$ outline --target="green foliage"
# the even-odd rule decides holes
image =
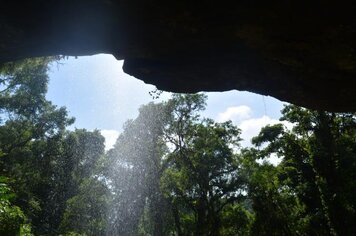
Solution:
[[[216,123],[212,120],[208,119],[201,119],[197,113],[205,108],[205,95],[199,94],[194,95],[175,95],[171,101],[173,115],[166,129],[165,138],[174,148],[167,156],[167,167],[163,173],[161,180],[161,186],[166,196],[175,210],[175,224],[178,235],[187,235],[193,232],[197,235],[218,235],[222,226],[221,215],[223,210],[230,205],[242,199],[243,180],[238,173],[238,169],[237,155],[234,150],[238,149],[239,135],[240,131],[230,122],[220,123]]]
[[[61,222],[60,229],[63,232],[69,232],[65,235],[70,235],[74,232],[78,233],[78,235],[105,235],[106,230],[107,226],[106,220],[106,216],[108,200],[108,190],[105,184],[96,179],[86,179],[80,184],[79,194],[78,194],[66,201],[66,209],[63,215],[63,218]]]
[[[316,112],[297,107],[289,106],[284,109],[282,119],[293,123],[293,130],[289,131],[281,124],[264,127],[253,142],[259,149],[251,148],[239,150],[239,130],[231,122],[217,123],[212,120],[200,118],[199,112],[205,108],[205,96],[200,94],[194,95],[174,95],[170,101],[160,105],[151,104],[141,109],[140,115],[136,120],[128,122],[114,149],[110,151],[110,160],[117,160],[114,172],[120,185],[116,185],[116,211],[122,214],[119,218],[127,220],[123,235],[215,235],[342,235],[346,232],[353,232],[352,225],[343,230],[337,226],[342,223],[333,216],[332,209],[340,211],[344,208],[343,222],[351,222],[355,215],[353,197],[355,193],[353,181],[355,130],[354,116],[349,114],[332,114]],[[338,173],[332,177],[344,178],[338,185],[339,189],[343,186],[344,193],[331,194],[331,181],[332,165],[330,153],[337,151],[333,158],[337,157]],[[274,155],[284,158],[278,167],[258,160],[267,158]],[[175,226],[156,233],[154,225],[163,220],[171,223]],[[164,218],[157,218],[157,206],[165,212]],[[342,205],[337,206],[336,196],[342,196]],[[124,226],[123,221],[119,221],[116,226]],[[157,205],[157,199],[165,204]]]
[[[113,222],[109,228],[110,234],[117,235],[136,235],[139,230],[136,226],[140,225],[140,231],[149,233],[155,235],[164,235],[169,225],[165,217],[167,204],[161,193],[159,184],[160,176],[164,167],[161,158],[168,149],[162,139],[163,129],[167,121],[169,114],[163,106],[163,104],[157,104],[151,103],[140,108],[139,115],[135,120],[127,122],[124,127],[124,131],[118,138],[114,148],[108,152],[108,177],[111,182],[111,189],[113,193],[113,207],[110,212],[109,216]],[[153,221],[141,220],[144,215],[149,217]]]
[[[268,182],[263,184],[263,177],[259,176],[257,180],[250,183],[251,187],[256,183],[262,183],[264,187],[270,190],[273,182],[276,190],[266,197],[267,201],[276,197],[275,201],[279,207],[272,207],[267,213],[275,221],[279,218],[272,213],[279,214],[277,210],[272,209],[281,209],[289,214],[280,218],[285,221],[283,225],[288,226],[287,231],[278,234],[283,235],[301,234],[312,235],[353,235],[356,231],[353,222],[355,218],[355,184],[354,186],[356,160],[355,147],[356,135],[355,114],[338,114],[310,110],[290,105],[282,110],[283,115],[281,119],[290,122],[294,125],[292,131],[285,130],[281,125],[270,126],[262,129],[260,135],[253,140],[256,145],[267,144],[264,148],[256,153],[258,157],[264,158],[273,154],[283,157],[283,161],[275,170],[274,177],[268,176]],[[266,220],[267,210],[264,214],[263,210],[269,203],[265,200],[258,206],[258,200],[264,198],[266,190],[256,194],[258,198],[254,200],[254,211],[256,211],[256,220],[258,220],[258,213],[262,215],[261,219],[262,224],[257,224],[259,234],[267,234],[270,223],[264,229],[260,228]],[[269,169],[266,174],[274,173]],[[283,222],[279,222],[275,225],[281,225]],[[260,171],[255,169],[254,174]]]
[[[104,153],[104,138],[100,135],[99,131],[89,132],[85,130],[77,130],[73,132],[67,132],[66,127],[74,122],[74,118],[68,118],[66,108],[58,108],[45,99],[47,89],[48,77],[48,65],[56,58],[36,58],[2,65],[0,79],[0,113],[1,117],[0,136],[0,174],[9,178],[6,186],[1,186],[1,202],[4,212],[2,220],[6,222],[4,227],[10,227],[18,232],[10,235],[30,235],[31,227],[36,235],[53,235],[58,234],[60,224],[65,211],[71,211],[70,207],[73,200],[77,194],[83,194],[80,188],[84,180],[97,179],[95,171],[97,163]],[[4,194],[8,186],[15,191],[10,194]],[[31,225],[25,223],[31,221]]]
[[[19,207],[12,204],[11,201],[16,196],[6,184],[7,178],[0,176],[0,235],[8,236],[17,235],[25,236],[29,236],[33,235],[31,232],[31,226],[27,223],[27,219],[23,212]]]
[[[58,108],[46,99],[49,64],[58,60],[58,57],[31,59],[0,65],[0,235],[153,235],[157,236],[166,235],[178,236],[193,235],[206,236],[261,235],[356,235],[356,203],[356,125],[354,113],[333,113],[314,111],[291,105],[284,107],[281,119],[294,125],[292,130],[286,129],[282,124],[270,125],[262,128],[259,135],[252,140],[254,147],[240,148],[240,130],[230,122],[218,123],[213,120],[200,117],[200,112],[205,109],[207,96],[203,94],[180,95],[175,93],[169,101],[161,103],[150,103],[141,107],[137,119],[127,121],[113,149],[104,153],[104,139],[99,130],[89,131],[82,129],[68,131],[66,127],[74,122],[64,107]],[[283,161],[276,167],[265,160],[273,156],[279,156]]]
[[[242,235],[240,236],[247,235],[251,235],[251,223],[254,222],[254,215],[250,212],[248,211],[244,205],[244,201],[243,203],[231,204],[225,207],[222,213],[222,219],[221,217],[222,227],[220,233],[222,235],[227,236]]]

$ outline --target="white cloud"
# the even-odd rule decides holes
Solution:
[[[241,129],[241,133],[240,137],[242,138],[241,145],[243,147],[248,147],[252,146],[251,139],[259,134],[261,128],[267,125],[272,125],[280,123],[284,124],[288,129],[292,129],[293,125],[291,123],[284,121],[280,121],[276,119],[271,118],[265,115],[261,117],[256,118],[252,116],[252,109],[245,105],[240,106],[228,107],[223,113],[219,113],[216,120],[219,122],[224,122],[230,120]],[[275,155],[270,155],[272,156],[266,160],[275,165],[277,165],[282,160]]]
[[[268,116],[263,115],[265,116],[263,116],[259,118],[255,118],[247,119],[241,122],[238,126],[241,130],[241,137],[244,141],[242,143],[243,146],[251,146],[251,139],[259,134],[261,128],[267,125],[272,125],[280,123],[284,124],[288,129],[292,129],[292,124],[288,122],[284,121],[280,121],[276,119],[273,119]]]
[[[257,118],[252,118],[252,109],[248,106],[243,105],[239,106],[228,107],[224,112],[218,114],[217,119],[218,122],[224,122],[230,120],[241,129],[241,137],[243,140],[241,143],[243,147],[251,146],[251,139],[259,134],[261,128],[267,125],[273,125],[279,123],[283,123],[287,128],[291,129],[292,127],[291,123],[286,122],[282,122],[276,119],[273,119],[265,115],[261,117]]]
[[[218,114],[217,121],[220,122],[224,122],[230,120],[231,120],[235,123],[242,122],[240,121],[245,120],[251,117],[252,110],[251,109],[251,108],[245,105],[240,106],[229,107],[223,112]]]
[[[101,134],[105,139],[105,150],[107,150],[111,149],[114,145],[119,135],[119,132],[115,130],[100,130]]]
[[[244,140],[240,142],[242,146],[245,147],[251,146],[251,139],[259,134],[261,128],[267,125],[272,125],[276,124],[281,123],[288,129],[292,129],[293,125],[291,123],[284,121],[280,121],[276,119],[273,119],[267,116],[261,116],[263,117],[249,119],[242,121],[238,126],[241,130],[241,138]],[[281,159],[277,157],[277,155],[272,154],[268,159],[266,160],[274,165],[278,165],[280,163]]]
[[[269,124],[273,125],[274,124],[280,123],[279,121],[275,119],[271,119],[271,118],[267,116],[263,116],[259,118],[255,118],[247,119],[241,122],[238,126],[241,130],[241,138],[243,139],[242,144],[244,146],[251,146],[251,139],[259,134],[261,128]]]
[[[259,159],[256,161],[260,164],[261,164],[266,161],[274,165],[275,166],[276,166],[281,162],[283,158],[279,158],[275,153],[272,153],[270,156],[265,159]]]

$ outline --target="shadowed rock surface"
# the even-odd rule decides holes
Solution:
[[[90,55],[100,53],[111,53],[118,59],[125,59],[124,71],[148,83],[156,85],[159,89],[177,92],[222,91],[234,89],[245,90],[276,97],[281,100],[311,108],[333,111],[356,111],[356,10],[351,1],[288,1],[284,0],[268,1],[253,0],[239,1],[209,1],[175,0],[170,1],[146,0],[69,0],[56,1],[46,0],[11,0],[2,2],[0,13],[0,63],[28,57],[51,55]]]

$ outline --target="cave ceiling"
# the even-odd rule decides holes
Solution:
[[[286,0],[266,1],[236,1],[150,0],[64,0],[60,1],[48,0],[12,0],[2,2],[0,12],[0,63],[30,57],[60,55],[71,55],[76,56],[109,53],[120,59],[125,59],[123,68],[125,72],[147,83],[156,85],[158,89],[175,92],[222,91],[237,89],[272,96],[284,101],[310,108],[332,111],[356,111],[356,8],[351,1],[290,1]]]

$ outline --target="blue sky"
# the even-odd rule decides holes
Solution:
[[[76,122],[72,128],[85,128],[89,130],[100,129],[105,137],[107,148],[111,147],[122,130],[123,123],[128,119],[134,119],[138,114],[138,109],[140,105],[145,104],[153,100],[148,93],[156,88],[126,74],[122,70],[123,61],[118,61],[111,55],[100,54],[100,55],[72,58],[61,61],[61,63],[52,65],[50,72],[50,79],[47,98],[55,104],[59,106],[66,106],[72,116],[76,117]],[[220,121],[224,121],[230,119],[242,129],[243,145],[249,145],[249,141],[252,136],[256,135],[261,127],[269,123],[274,123],[278,122],[283,103],[276,99],[247,92],[235,91],[208,93],[207,109],[203,112],[203,116],[212,118]],[[160,96],[160,100],[165,100],[169,98],[169,93],[164,93]]]

